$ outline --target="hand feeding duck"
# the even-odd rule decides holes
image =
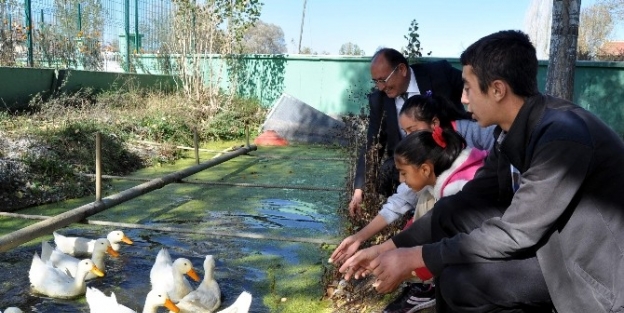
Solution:
[[[42,252],[41,259],[45,262],[49,261],[53,266],[63,270],[67,269],[72,276],[76,276],[78,265],[81,260],[70,255],[64,253],[57,249],[53,249],[49,243],[43,241],[42,246]],[[104,273],[106,273],[105,260],[105,254],[107,253],[114,257],[118,257],[120,255],[115,251],[113,249],[107,238],[100,238],[95,241],[93,253],[91,259],[96,266]],[[85,279],[90,280],[96,278],[97,276],[89,272]]]
[[[37,253],[35,252],[29,273],[29,278],[33,291],[54,298],[73,298],[81,295],[86,292],[85,278],[90,271],[100,277],[104,275],[91,260],[87,259],[81,260],[78,266],[76,276],[72,277],[63,270],[53,267],[53,264],[43,262]]]
[[[215,262],[212,255],[207,255],[204,264],[204,270],[205,272],[203,280],[196,290],[192,291],[181,299],[178,305],[182,313],[211,313],[218,309],[221,304],[221,294],[219,286],[214,277]]]
[[[90,313],[108,313],[112,312],[117,313],[136,313],[136,311],[118,303],[115,295],[112,291],[110,297],[108,297],[102,292],[96,288],[88,287],[86,291],[86,300],[90,309]],[[179,309],[168,297],[165,291],[152,290],[147,294],[142,313],[156,313],[159,306],[163,306],[170,310],[170,312],[178,313]]]
[[[184,273],[193,279],[193,280],[198,281],[200,280],[193,268],[192,263],[187,258],[179,258],[172,262],[171,257],[166,249],[162,248],[157,255],[155,262],[150,272],[150,278],[152,289],[166,290],[170,299],[176,303],[193,290],[189,282],[184,276]]]
[[[218,313],[248,313],[251,305],[252,299],[252,295],[245,291],[239,295],[237,299],[233,304],[226,308],[222,310],[215,312]]]
[[[68,237],[55,232],[53,232],[56,248],[64,253],[75,256],[79,256],[92,255],[96,240],[82,237]],[[106,237],[109,241],[114,251],[119,251],[120,247],[120,241],[131,245],[134,242],[126,236],[123,232],[124,231],[116,230],[110,232]]]

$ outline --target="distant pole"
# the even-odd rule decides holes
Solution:
[[[303,7],[302,17],[301,24],[299,40],[298,51],[299,55],[301,52],[301,48],[303,29],[304,28],[305,12],[306,8],[307,0],[304,0]]]
[[[77,27],[79,32],[81,32],[82,28],[82,8],[80,3],[78,3],[77,6]]]

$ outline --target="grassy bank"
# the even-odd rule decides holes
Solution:
[[[246,127],[254,136],[263,120],[267,110],[256,100],[222,96],[223,105],[208,107],[201,103],[189,101],[184,95],[176,93],[170,94],[137,90],[96,94],[90,90],[82,90],[74,93],[60,95],[47,99],[37,96],[31,102],[28,110],[19,112],[0,112],[0,197],[5,211],[82,196],[93,193],[91,179],[76,175],[80,173],[93,173],[95,169],[95,144],[96,132],[102,135],[103,174],[114,175],[124,175],[146,166],[174,161],[180,157],[180,150],[173,148],[177,145],[193,146],[195,130],[200,142],[243,139]]]

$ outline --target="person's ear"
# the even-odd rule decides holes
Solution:
[[[426,162],[420,165],[420,171],[424,178],[429,178],[432,173],[433,173],[433,169],[431,164],[427,162]]]
[[[506,94],[507,90],[507,86],[503,81],[499,80],[496,80],[491,83],[491,87],[492,93],[496,101],[497,100],[498,101],[504,98]]]
[[[408,66],[406,64],[402,63],[400,63],[399,66],[399,70],[402,76],[406,76],[408,71]]]
[[[438,118],[436,117],[434,117],[431,122],[431,129],[435,129],[433,128],[440,126],[440,122]]]

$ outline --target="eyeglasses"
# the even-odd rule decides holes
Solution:
[[[398,67],[397,65],[388,76],[384,79],[372,79],[372,81],[375,85],[382,84],[386,85],[388,81],[391,77]]]

